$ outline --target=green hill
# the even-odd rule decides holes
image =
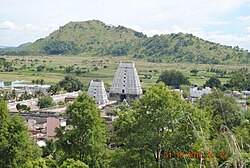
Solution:
[[[109,26],[100,21],[96,20],[90,20],[92,21],[78,22],[71,22],[62,27],[58,30],[52,33],[47,37],[43,39],[40,39],[28,46],[25,50],[34,54],[38,53],[51,54],[68,54],[89,53],[101,55],[105,55],[109,54],[114,55],[126,55],[130,49],[130,44],[139,39],[144,39],[147,37],[141,33],[135,31],[131,29],[126,28],[122,26],[115,27],[113,26]]]
[[[246,50],[235,47],[227,46],[203,40],[190,34],[185,34],[181,33],[164,35],[149,37],[141,33],[125,27],[121,26],[116,27],[107,25],[101,21],[95,20],[79,22],[71,22],[61,27],[56,31],[44,38],[38,40],[15,51],[0,51],[1,55],[5,54],[24,55],[38,55],[42,54],[51,55],[56,55],[79,54],[81,53],[97,55],[111,55],[115,56],[126,55],[131,55],[137,58],[145,58],[152,62],[186,62],[209,63],[219,64],[220,63],[249,63],[250,57],[250,53]]]
[[[162,60],[162,57],[169,62],[186,62],[209,63],[217,64],[222,63],[228,63],[233,62],[248,63],[250,60],[250,54],[247,50],[241,49],[238,46],[234,47],[222,45],[204,40],[194,36],[191,34],[182,34],[184,33],[173,34],[175,33],[167,35],[155,35],[137,43],[137,47],[135,57],[151,57],[151,61],[158,60]]]

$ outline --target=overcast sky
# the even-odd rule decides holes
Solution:
[[[250,0],[104,0],[28,0],[0,0],[0,46],[17,46],[23,43],[32,42],[41,37],[45,37],[61,26],[71,21],[83,21],[95,19],[103,21],[107,24],[118,25],[122,25],[144,33],[150,36],[157,34],[179,33],[178,32],[190,33],[207,40],[233,46],[237,45],[243,48],[250,50]]]

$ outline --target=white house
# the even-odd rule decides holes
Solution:
[[[212,92],[212,89],[209,87],[204,88],[200,90],[199,91],[198,87],[192,87],[191,86],[190,91],[191,102],[194,103],[194,100],[197,98],[201,98],[203,95],[208,94]]]

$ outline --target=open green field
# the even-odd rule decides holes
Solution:
[[[135,59],[131,57],[111,57],[107,56],[103,57],[81,56],[4,56],[8,61],[12,61],[14,66],[17,69],[12,72],[0,72],[0,81],[26,80],[30,81],[38,79],[44,79],[45,84],[53,84],[58,82],[63,79],[67,75],[72,75],[78,77],[86,86],[93,79],[100,79],[104,81],[107,85],[111,84],[117,68],[120,61],[134,61],[143,87],[144,88],[156,82],[159,76],[162,71],[167,70],[173,69],[178,70],[182,72],[188,77],[192,84],[203,85],[208,78],[216,74],[211,72],[207,72],[207,68],[212,68],[225,70],[228,72],[232,71],[237,70],[244,67],[249,67],[249,64],[229,65],[216,65],[202,64],[180,63],[152,63],[142,59]],[[59,68],[62,67],[73,66],[74,68],[87,69],[86,73],[81,73],[77,75],[75,72],[67,73],[64,68]],[[53,68],[53,70],[40,72],[37,71],[36,67],[42,65],[43,65],[47,68]],[[193,76],[189,71],[193,69],[199,69],[197,76]],[[224,77],[219,79],[224,83],[227,82],[229,75],[224,75]],[[149,80],[148,76],[152,76]]]

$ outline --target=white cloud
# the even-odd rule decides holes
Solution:
[[[58,24],[48,24],[44,29],[45,32],[51,32],[56,30],[60,27],[59,26]]]
[[[50,14],[48,18],[54,18],[58,17],[56,14],[52,13],[53,14]]]
[[[250,21],[250,16],[240,16],[236,18],[237,20],[244,21]]]
[[[158,13],[159,14],[155,14],[155,18],[163,18],[163,15]]]
[[[35,26],[32,24],[15,24],[14,22],[8,21],[6,21],[0,24],[0,29],[12,31],[33,31],[37,29],[36,26]]]
[[[245,32],[250,34],[250,27],[247,27],[245,30]]]
[[[6,21],[0,24],[0,29],[13,30],[16,28],[15,24],[13,22],[9,21]]]
[[[31,24],[26,24],[22,26],[21,29],[26,30],[33,30],[31,31],[37,30],[37,27],[35,25]]]

